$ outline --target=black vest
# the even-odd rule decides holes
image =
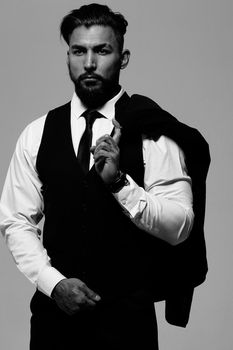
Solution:
[[[116,118],[123,127],[120,143],[120,168],[131,176],[142,187],[144,172],[142,152],[142,132],[149,137],[157,138],[163,134],[173,138],[185,152],[187,169],[193,181],[195,224],[189,238],[183,243],[175,247],[164,242],[137,228],[125,214],[123,210],[101,180],[93,167],[85,177],[82,172],[73,149],[70,125],[70,103],[49,112],[46,120],[36,165],[38,173],[43,185],[42,189],[45,219],[43,237],[43,243],[51,259],[51,264],[67,277],[76,277],[81,279],[92,289],[101,295],[103,300],[110,300],[125,295],[138,294],[153,301],[165,299],[169,301],[175,298],[176,303],[171,303],[173,312],[167,311],[168,322],[184,326],[188,321],[188,312],[184,316],[177,305],[181,291],[191,295],[194,287],[204,281],[207,269],[203,229],[205,202],[205,180],[209,163],[208,145],[197,131],[179,122],[152,101],[142,96],[134,95],[130,98],[125,93],[116,105]],[[197,172],[196,165],[196,160],[199,166]],[[202,155],[198,152],[202,149]]]

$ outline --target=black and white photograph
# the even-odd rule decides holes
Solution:
[[[93,350],[232,350],[233,340],[232,215],[233,201],[232,190],[233,166],[232,162],[233,94],[233,2],[229,0],[158,0],[80,1],[11,0],[2,2],[0,14],[1,51],[0,162],[0,350]]]

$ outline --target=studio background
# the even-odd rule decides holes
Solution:
[[[233,205],[232,185],[233,171],[232,163],[233,71],[233,0],[119,0],[99,1],[108,5],[114,10],[122,12],[129,22],[125,45],[131,50],[131,59],[128,68],[121,73],[121,83],[129,93],[145,94],[182,121],[199,129],[210,145],[212,161],[207,182],[207,203],[205,227],[209,267],[209,271],[206,282],[196,289],[193,302],[190,321],[186,329],[171,326],[164,320],[164,302],[156,305],[159,330],[160,350],[231,350],[233,345],[233,283],[232,279],[233,253],[232,211]],[[44,0],[2,0],[0,15],[0,41],[1,45],[0,84],[0,189],[2,189],[8,166],[18,137],[26,125],[49,110],[68,101],[73,91],[73,86],[69,79],[66,64],[66,46],[59,38],[59,22],[65,14],[87,2],[78,1]],[[29,302],[35,288],[16,268],[1,236],[0,239],[0,350],[28,350],[30,313]]]

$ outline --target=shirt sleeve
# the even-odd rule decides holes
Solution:
[[[184,155],[182,151],[174,141],[162,135],[157,141],[143,137],[143,154],[145,171],[144,176],[144,188],[137,185],[131,177],[127,175],[129,185],[124,187],[118,193],[114,195],[123,208],[125,213],[132,221],[136,225],[141,229],[173,245],[179,244],[187,238],[193,225],[194,215],[192,207],[193,196],[192,198],[191,178],[188,175],[186,169]]]
[[[49,257],[46,250],[43,246],[41,239],[41,231],[38,225],[43,216],[43,199],[41,193],[41,184],[36,171],[35,164],[43,127],[44,118],[34,123],[29,125],[22,133],[17,143],[16,148],[9,167],[2,193],[0,205],[0,228],[8,247],[19,270],[44,293],[49,296],[55,286],[64,276],[51,266]]]

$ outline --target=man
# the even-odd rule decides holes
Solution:
[[[33,122],[27,127],[19,138],[6,180],[1,201],[1,229],[18,267],[37,287],[31,302],[31,336],[30,349],[91,349],[95,347],[103,349],[158,349],[157,328],[154,307],[154,301],[167,300],[166,318],[171,323],[182,326],[187,324],[193,289],[204,280],[207,269],[203,231],[205,199],[205,181],[209,164],[208,145],[197,131],[179,122],[148,98],[137,95],[129,97],[119,84],[120,70],[126,68],[131,54],[123,45],[127,22],[122,15],[111,11],[106,5],[90,4],[73,11],[65,16],[61,24],[61,34],[68,44],[67,61],[70,77],[76,89],[71,102],[59,107]],[[38,225],[44,215],[43,240]]]

